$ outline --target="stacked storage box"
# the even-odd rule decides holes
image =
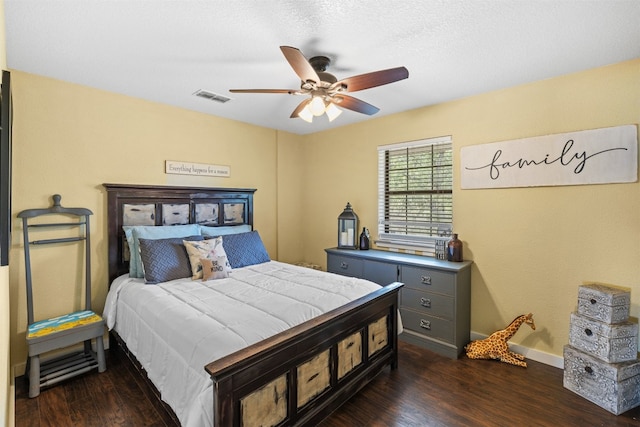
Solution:
[[[571,314],[570,324],[569,345],[564,347],[564,369],[563,386],[614,414],[618,415],[640,405],[640,361],[638,357],[638,323],[629,321],[630,291],[626,288],[593,283],[580,286],[578,296],[578,311]]]

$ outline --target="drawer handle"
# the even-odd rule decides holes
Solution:
[[[583,369],[589,374],[592,374],[593,373],[593,369],[589,366],[587,366]]]
[[[584,330],[584,331],[587,336],[590,336],[594,333],[589,329],[588,328]]]
[[[597,300],[595,299],[590,299],[590,302],[592,305],[597,303]]]
[[[431,308],[431,300],[427,298],[421,297],[420,300],[420,305],[427,308]]]
[[[421,276],[421,282],[422,284],[431,285],[431,277],[429,276]]]
[[[427,320],[421,319],[420,322],[420,327],[427,330],[431,330],[431,322]]]
[[[347,269],[348,267],[348,263],[346,262],[341,262],[341,268],[343,269]]]

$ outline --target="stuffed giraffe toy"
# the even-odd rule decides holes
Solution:
[[[509,339],[515,334],[523,323],[528,324],[535,331],[535,325],[532,313],[528,313],[530,314],[517,316],[505,329],[497,331],[492,334],[487,339],[473,341],[465,347],[467,357],[474,359],[497,359],[503,362],[527,368],[527,364],[524,360],[524,356],[509,350],[508,343]]]

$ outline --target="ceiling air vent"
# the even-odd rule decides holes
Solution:
[[[232,99],[227,97],[205,90],[200,89],[202,90],[197,90],[193,95],[213,101],[221,103],[225,103],[231,100]]]

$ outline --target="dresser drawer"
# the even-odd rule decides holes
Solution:
[[[407,266],[402,266],[401,271],[401,276],[400,281],[404,283],[406,288],[421,290],[440,293],[446,295],[454,296],[455,292],[455,274],[445,272],[436,270],[423,269]]]
[[[330,254],[328,257],[327,262],[327,270],[330,272],[340,274],[346,276],[356,277],[361,278],[363,274],[363,265],[364,261],[361,259]]]
[[[454,329],[453,322],[445,319],[429,315],[409,309],[401,308],[401,314],[403,327],[416,332],[427,337],[438,339],[449,342],[453,342],[454,336]]]
[[[367,260],[363,268],[363,274],[362,278],[384,286],[397,281],[398,279],[398,268],[396,264],[387,263]]]
[[[426,292],[404,287],[401,290],[401,305],[406,308],[430,315],[436,316],[450,320],[454,320],[454,300],[452,297],[428,292]]]

